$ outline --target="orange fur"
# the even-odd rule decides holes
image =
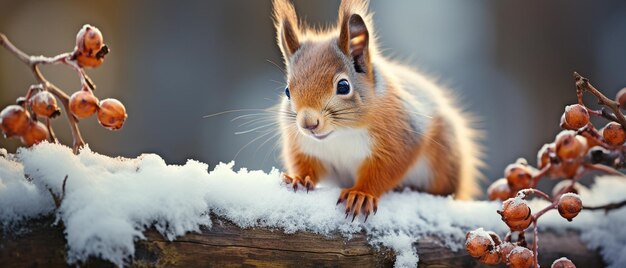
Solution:
[[[471,198],[476,192],[476,179],[479,175],[480,151],[475,142],[476,132],[469,127],[470,121],[461,112],[445,91],[418,73],[386,59],[378,52],[371,16],[367,11],[367,0],[343,0],[339,10],[339,18],[336,28],[317,30],[299,24],[293,6],[286,0],[274,0],[274,15],[278,41],[285,60],[290,98],[285,97],[281,105],[280,123],[283,141],[283,158],[289,175],[303,178],[308,175],[315,184],[325,177],[340,177],[339,182],[345,184],[345,177],[353,177],[353,185],[346,185],[339,198],[340,202],[346,201],[346,213],[369,215],[376,210],[378,198],[386,192],[400,186],[407,186],[440,195],[454,195],[458,198]],[[345,79],[352,88],[348,95],[336,93],[337,82]]]

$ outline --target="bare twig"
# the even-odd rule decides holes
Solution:
[[[13,45],[4,34],[0,33],[0,44],[19,59],[21,61],[30,68],[36,80],[44,86],[44,88],[61,100],[61,102],[64,107],[67,118],[70,126],[73,139],[73,149],[76,154],[84,144],[84,143],[78,127],[78,119],[72,115],[69,110],[69,96],[62,90],[50,82],[44,77],[39,69],[39,64],[57,63],[65,61],[70,54],[66,53],[50,58],[40,56],[36,57],[28,55]],[[81,78],[84,84],[86,78]]]
[[[622,207],[626,206],[626,200],[623,201],[615,203],[611,203],[599,206],[583,206],[583,209],[588,210],[592,210],[590,211],[597,210],[606,210],[604,211],[608,213],[608,211],[621,208]]]
[[[594,87],[594,86],[590,84],[588,79],[580,75],[576,72],[573,73],[577,89],[577,94],[579,97],[579,102],[581,102],[581,97],[579,93],[586,91],[592,94],[598,99],[599,103],[607,107],[612,110],[613,116],[605,112],[604,113],[604,117],[611,120],[615,117],[616,122],[620,123],[625,130],[626,128],[626,119],[622,113],[620,109],[619,103],[615,101],[608,98]]]

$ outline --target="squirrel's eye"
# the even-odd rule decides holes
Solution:
[[[349,82],[345,79],[341,79],[337,84],[337,88],[336,93],[339,95],[346,95],[350,93],[350,86]]]
[[[288,87],[286,87],[285,90],[285,95],[286,95],[289,100],[290,98],[290,92]]]

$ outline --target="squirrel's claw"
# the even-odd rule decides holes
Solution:
[[[292,184],[291,188],[292,187],[295,193],[298,189],[299,185],[303,186],[307,191],[307,193],[315,188],[315,184],[309,175],[305,176],[304,179],[298,175],[294,176],[290,176],[286,174],[282,173],[283,182],[288,185]]]
[[[361,214],[365,215],[364,223],[371,213],[376,213],[377,209],[378,198],[374,197],[373,195],[369,194],[359,191],[348,189],[344,189],[341,194],[337,202],[337,205],[341,203],[346,202],[346,207],[345,211],[346,215],[346,219],[351,213],[353,216],[352,221]]]

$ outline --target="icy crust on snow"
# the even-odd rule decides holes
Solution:
[[[48,189],[61,196],[64,177],[68,177],[62,205],[56,213],[58,218],[64,222],[68,248],[67,261],[72,264],[92,256],[100,257],[121,266],[131,259],[134,253],[134,241],[144,239],[143,230],[153,226],[167,239],[173,239],[191,231],[198,231],[201,226],[211,227],[213,214],[231,221],[241,227],[269,227],[289,233],[305,231],[328,235],[339,233],[347,238],[356,232],[366,231],[371,245],[389,247],[397,253],[396,267],[415,267],[419,259],[413,243],[426,236],[434,235],[441,238],[443,244],[454,250],[463,250],[466,232],[479,227],[504,235],[507,230],[496,211],[500,206],[500,202],[476,201],[461,201],[414,192],[388,193],[380,199],[378,213],[369,217],[368,221],[345,219],[344,206],[335,204],[341,189],[331,188],[320,188],[308,193],[304,191],[293,192],[281,184],[280,173],[277,169],[267,173],[261,171],[233,170],[233,163],[217,165],[211,172],[206,164],[191,160],[184,165],[168,165],[157,155],[145,154],[133,159],[107,157],[85,149],[78,155],[74,155],[68,147],[45,143],[30,149],[20,149],[16,155],[0,158],[0,225],[18,224],[23,220],[53,213],[55,208]],[[570,224],[553,211],[540,219],[541,228],[563,229],[567,227],[581,230],[583,239],[592,248],[599,248],[609,264],[617,265],[625,261],[626,230],[622,230],[626,220],[625,210],[621,209],[604,216],[604,212],[583,212]],[[626,182],[618,178],[600,179],[588,193],[581,192],[582,203],[591,205],[620,200],[626,190]],[[548,203],[538,201],[530,201],[533,210]]]

